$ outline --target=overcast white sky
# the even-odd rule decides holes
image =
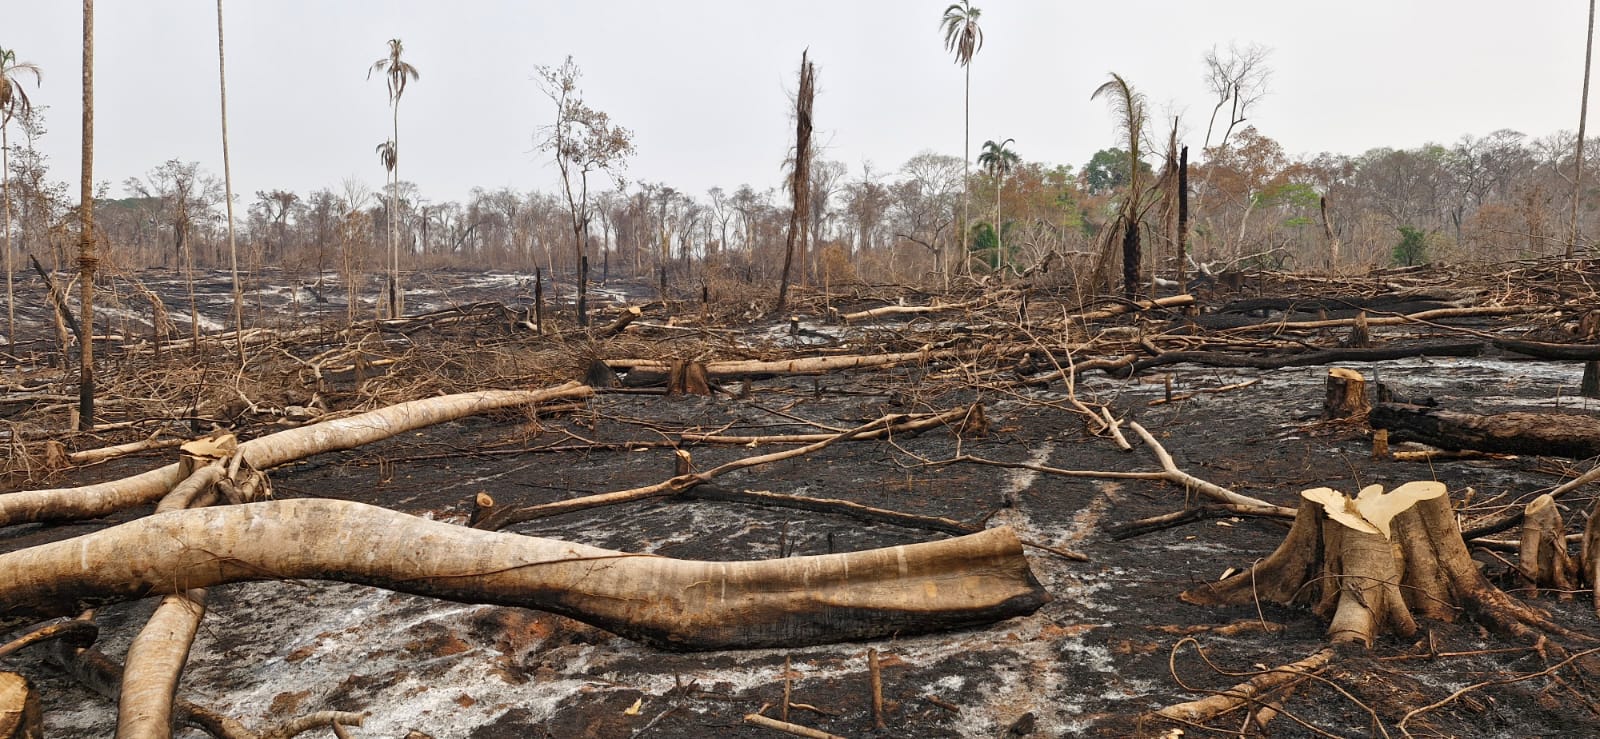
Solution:
[[[553,111],[531,79],[534,68],[575,56],[588,102],[635,131],[638,151],[627,176],[702,194],[708,187],[773,186],[792,134],[787,108],[800,53],[808,46],[818,67],[817,127],[828,158],[890,171],[924,148],[960,155],[962,139],[962,72],[943,47],[938,25],[947,0],[813,0],[803,3],[756,0],[586,0],[581,2],[229,0],[226,6],[230,120],[235,190],[248,203],[256,190],[336,188],[349,175],[380,186],[384,177],[373,147],[388,137],[390,122],[383,80],[365,74],[395,36],[422,74],[401,101],[401,174],[432,200],[463,199],[473,186],[553,190],[557,173],[533,147],[533,133]],[[1202,57],[1214,45],[1259,43],[1271,47],[1272,92],[1250,121],[1293,155],[1413,146],[1510,128],[1535,136],[1576,129],[1587,6],[1579,0],[1349,0],[1333,3],[1258,0],[1070,2],[979,0],[986,42],[972,66],[972,146],[1009,137],[1023,159],[1082,166],[1096,150],[1117,144],[1111,116],[1090,94],[1114,70],[1149,96],[1153,116],[1172,110],[1187,116],[1187,143],[1198,150],[1209,110]],[[101,0],[96,17],[96,180],[120,183],[172,158],[198,162],[220,177],[215,5],[207,0]],[[44,67],[44,84],[29,96],[50,108],[45,150],[58,178],[77,188],[82,10],[77,2],[9,2],[0,31],[0,45]]]

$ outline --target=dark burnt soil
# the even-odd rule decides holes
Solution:
[[[1104,527],[1183,508],[1185,492],[1163,482],[1078,479],[966,464],[931,466],[959,453],[1073,469],[1148,470],[1157,466],[1145,448],[1120,453],[1108,440],[1086,436],[1081,419],[1053,404],[1063,396],[929,391],[921,370],[756,381],[747,399],[602,395],[581,412],[543,419],[516,412],[447,424],[359,450],[319,457],[272,473],[279,497],[320,496],[368,502],[445,520],[465,522],[474,494],[487,491],[502,505],[525,505],[656,482],[673,474],[670,448],[561,451],[597,442],[657,442],[683,431],[771,434],[816,431],[790,417],[845,428],[890,412],[942,409],[981,400],[986,406],[990,432],[961,438],[947,429],[881,442],[844,442],[807,457],[727,476],[721,486],[844,499],[907,512],[1016,526],[1026,538],[1087,554],[1091,562],[1074,562],[1030,549],[1032,567],[1055,599],[1031,616],[956,633],[790,649],[684,654],[652,650],[567,619],[523,610],[441,602],[348,585],[309,581],[217,587],[180,693],[255,724],[324,708],[371,712],[363,737],[774,737],[742,720],[751,711],[776,716],[785,658],[793,664],[793,701],[816,709],[791,711],[791,720],[844,736],[1158,736],[1173,726],[1139,721],[1140,714],[1242,681],[1245,673],[1302,659],[1325,645],[1324,622],[1302,608],[1200,608],[1179,602],[1177,593],[1267,555],[1288,527],[1265,519],[1212,519],[1119,542]],[[1250,387],[1155,407],[1167,376],[1081,382],[1079,396],[1107,403],[1149,427],[1186,471],[1278,504],[1295,505],[1299,490],[1325,485],[1352,492],[1361,485],[1438,478],[1472,516],[1492,514],[1557,483],[1575,468],[1556,460],[1531,458],[1423,463],[1373,462],[1361,428],[1317,421],[1325,368],[1260,371],[1181,367],[1169,373],[1178,392],[1259,378]],[[1465,620],[1425,623],[1415,639],[1384,638],[1370,655],[1350,655],[1295,693],[1271,728],[1272,736],[1379,736],[1408,712],[1471,684],[1538,672],[1552,661]],[[925,540],[939,535],[834,516],[715,502],[659,500],[544,519],[518,528],[521,533],[683,558],[752,559],[852,550]],[[1568,672],[1484,688],[1410,721],[1418,736],[1576,736],[1593,732],[1600,701],[1589,677]],[[1519,407],[1595,412],[1569,399],[1577,365],[1485,359],[1389,361],[1369,367],[1388,381],[1456,407],[1498,410]],[[109,735],[110,708],[29,657],[11,661],[40,684],[55,736]],[[138,604],[104,610],[104,649],[117,654],[151,606]],[[873,731],[865,658],[869,645],[882,653],[888,731]],[[1582,598],[1539,601],[1580,632],[1600,633]],[[90,525],[17,528],[0,545],[7,549],[87,531]],[[700,469],[756,452],[737,445],[692,448]],[[1574,532],[1592,501],[1582,492],[1564,501]],[[94,469],[93,478],[159,463],[152,459]],[[1488,572],[1504,574],[1509,556],[1478,553]],[[1273,629],[1214,630],[1240,621],[1282,625]]]
[[[1086,554],[1082,563],[1030,548],[1029,563],[1054,599],[1033,615],[960,632],[801,648],[682,654],[647,648],[574,621],[533,611],[443,602],[339,583],[298,581],[216,587],[179,694],[259,727],[324,708],[370,713],[360,737],[770,737],[775,733],[743,723],[750,711],[777,715],[786,658],[792,663],[793,721],[848,737],[1163,736],[1174,725],[1140,722],[1146,712],[1239,683],[1257,671],[1302,659],[1324,646],[1326,622],[1300,607],[1201,608],[1179,602],[1177,593],[1259,560],[1275,548],[1288,526],[1258,518],[1210,519],[1120,542],[1106,528],[1196,503],[1167,482],[1073,478],[969,464],[935,464],[961,454],[1084,470],[1155,470],[1157,462],[1137,441],[1131,453],[1085,433],[1083,420],[1066,409],[1062,386],[1015,392],[971,389],[946,367],[753,381],[748,391],[701,399],[604,393],[580,411],[543,418],[517,411],[445,424],[357,450],[317,457],[271,472],[278,497],[342,497],[463,524],[479,491],[510,507],[656,483],[673,474],[671,440],[681,433],[779,434],[845,428],[894,412],[942,410],[981,401],[990,426],[983,435],[940,430],[883,441],[844,442],[806,457],[725,476],[724,487],[843,499],[884,508],[1015,528],[1029,540]],[[1279,505],[1296,505],[1300,489],[1445,481],[1468,523],[1517,506],[1593,464],[1535,457],[1424,463],[1374,461],[1363,427],[1318,421],[1326,368],[1224,370],[1178,365],[1123,381],[1094,374],[1079,381],[1078,395],[1148,426],[1185,471]],[[1600,693],[1591,675],[1571,670],[1509,682],[1555,663],[1524,642],[1489,633],[1465,616],[1454,623],[1425,622],[1414,639],[1384,638],[1370,654],[1349,654],[1293,694],[1269,729],[1274,736],[1397,736],[1400,718],[1468,686],[1494,681],[1409,721],[1414,736],[1591,736],[1600,717]],[[929,540],[939,534],[829,515],[718,502],[664,499],[572,514],[521,525],[518,532],[671,557],[734,560],[818,554]],[[1600,403],[1573,398],[1580,364],[1487,358],[1389,360],[1359,367],[1409,395],[1461,410],[1600,413]],[[111,736],[114,709],[26,651],[0,664],[27,674],[42,689],[49,736]],[[414,311],[485,299],[526,307],[526,280],[518,275],[438,274],[414,281]],[[251,293],[260,323],[284,323],[345,315],[338,288],[324,304],[293,290],[264,287]],[[0,552],[67,538],[149,513],[135,509],[101,521],[0,529]],[[100,648],[119,658],[153,606],[148,602],[102,609]],[[812,324],[792,339],[781,325],[748,326],[735,342],[837,347],[836,328]],[[77,470],[54,486],[112,479],[167,463],[172,455],[159,452]],[[1572,600],[1539,599],[1573,630],[1600,635],[1585,591]],[[872,729],[866,661],[869,647],[881,652],[888,730]],[[212,329],[228,323],[226,282],[213,275],[200,284],[202,322]],[[24,355],[52,345],[41,306],[22,302]],[[143,308],[126,290],[109,328],[135,338],[149,331]],[[144,275],[187,334],[182,283],[168,275]],[[772,449],[699,445],[691,450],[700,469]],[[1582,532],[1593,488],[1562,500],[1570,532]],[[1474,556],[1509,590],[1511,554],[1478,549]],[[960,323],[924,318],[853,331],[957,330]],[[1169,379],[1176,393],[1257,381],[1247,387],[1157,406]],[[650,290],[622,287],[601,297],[639,302]],[[663,340],[660,355],[701,351]]]

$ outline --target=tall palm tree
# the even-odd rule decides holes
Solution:
[[[239,276],[236,243],[227,118],[225,61],[223,15],[223,0],[217,0],[219,63],[219,80],[221,131],[228,238],[234,309],[237,357],[242,371],[245,363],[242,318],[242,291]]]
[[[1124,291],[1126,296],[1132,298],[1139,285],[1140,244],[1139,231],[1141,188],[1140,149],[1146,117],[1146,104],[1144,96],[1138,92],[1118,74],[1111,72],[1111,79],[1096,89],[1090,99],[1106,97],[1121,130],[1128,140],[1129,182],[1118,217],[1118,224],[1123,227]]]
[[[1001,214],[1001,195],[1004,178],[1020,161],[1020,157],[1006,146],[1014,141],[1013,137],[997,144],[994,140],[985,141],[977,161],[996,183],[996,216],[994,225],[996,240],[996,264],[1000,267],[1004,266],[1004,255],[1002,239]]]
[[[965,69],[965,114],[963,152],[963,163],[962,222],[957,232],[964,234],[968,226],[970,155],[970,64],[974,56],[983,44],[983,32],[978,23],[982,10],[970,5],[970,0],[962,0],[949,6],[942,16],[941,27],[944,33],[946,50],[955,55],[956,62]],[[966,250],[963,244],[962,251]]]
[[[14,308],[13,259],[11,237],[11,202],[9,186],[9,146],[7,131],[10,120],[17,114],[27,114],[32,108],[22,83],[22,74],[33,74],[37,86],[42,80],[40,68],[32,62],[17,62],[14,50],[0,48],[0,181],[3,181],[4,219],[0,223],[0,230],[4,231],[4,260],[3,267],[6,272],[7,329],[8,349],[14,351],[16,330]]]
[[[395,204],[398,188],[397,152],[398,146],[398,105],[409,81],[417,80],[420,75],[418,69],[402,59],[403,46],[401,40],[397,38],[388,40],[389,51],[388,55],[375,61],[369,69],[368,79],[374,71],[385,75],[393,119],[393,138],[388,142],[390,149],[386,166],[390,170],[389,227],[390,271],[389,312],[391,317],[398,317],[403,309],[399,272],[399,251],[397,241]]]
[[[94,221],[93,170],[93,0],[83,0],[82,128],[81,179],[79,212],[80,222],[80,250],[79,257],[81,288],[81,340],[79,402],[79,430],[92,431],[94,426],[93,323],[94,276],[98,259],[95,242]]]
[[[389,195],[384,198],[386,218],[388,222],[387,234],[389,238],[390,256],[398,259],[394,249],[396,238],[396,208],[394,202],[397,187],[391,186],[397,167],[397,147],[392,138],[377,145],[375,150],[386,173],[386,189]],[[379,299],[379,314],[383,312],[382,306],[387,304],[390,317],[399,317],[399,300],[396,294],[399,288],[395,262],[390,264],[388,284],[384,297]]]

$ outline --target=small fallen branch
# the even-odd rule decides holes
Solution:
[[[1262,672],[1240,684],[1202,699],[1172,705],[1155,712],[1158,717],[1193,723],[1204,723],[1223,715],[1250,706],[1262,704],[1262,699],[1274,691],[1288,687],[1327,666],[1336,654],[1332,648],[1325,648],[1304,659]],[[1193,642],[1193,638],[1180,641],[1171,654],[1175,658],[1177,648],[1186,642]]]
[[[680,473],[665,481],[647,486],[518,508],[481,507],[475,511],[471,524],[474,528],[496,530],[519,523],[582,510],[678,494],[730,472],[802,456],[818,451],[838,442],[859,437],[870,432],[891,427],[903,421],[901,416],[887,416],[844,432],[825,436],[820,440],[802,447],[739,459],[702,472]]]

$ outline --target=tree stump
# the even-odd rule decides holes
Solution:
[[[1354,500],[1327,488],[1303,491],[1300,509],[1289,533],[1274,553],[1247,570],[1218,582],[1193,587],[1179,595],[1183,601],[1198,605],[1253,605],[1258,599],[1288,605],[1310,605],[1316,615],[1331,619],[1329,635],[1334,644],[1370,648],[1378,636],[1389,632],[1408,637],[1416,631],[1415,616],[1449,621],[1464,613],[1504,634],[1540,643],[1546,633],[1578,641],[1585,638],[1551,621],[1549,615],[1510,597],[1487,580],[1469,554],[1442,483],[1412,481],[1385,495],[1380,486],[1368,486]]]
[[[1600,360],[1591,360],[1585,363],[1580,388],[1580,396],[1591,398],[1600,398]]]
[[[671,365],[667,383],[668,395],[695,395],[708,396],[712,394],[706,366],[699,362],[691,362],[677,361]]]
[[[43,734],[38,696],[23,676],[9,672],[0,672],[0,739],[39,739]]]
[[[1371,407],[1366,395],[1366,380],[1360,372],[1346,368],[1331,368],[1326,379],[1326,395],[1323,413],[1325,419],[1361,418],[1366,416]]]
[[[1577,567],[1568,552],[1565,537],[1565,524],[1551,494],[1543,494],[1526,506],[1519,552],[1519,565],[1523,576],[1531,583],[1536,593],[1539,588],[1556,590],[1564,597],[1570,597],[1570,591],[1577,589]]]

